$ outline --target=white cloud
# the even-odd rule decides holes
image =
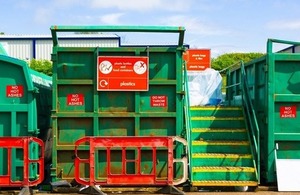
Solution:
[[[74,5],[85,5],[84,1],[80,0],[54,0],[53,3],[55,6],[59,8],[64,7],[72,7]]]
[[[120,19],[124,14],[122,13],[112,13],[114,14],[109,14],[101,16],[100,19],[101,23],[113,25],[116,25],[121,24]]]
[[[210,24],[207,22],[202,21],[198,18],[180,15],[175,15],[177,16],[172,16],[164,19],[162,22],[164,25],[179,26],[184,26],[189,33],[192,34],[196,34],[200,36],[217,35],[222,35],[230,33],[229,31],[222,28],[220,28]]]
[[[32,3],[25,0],[19,0],[21,1],[17,1],[19,2],[15,4],[16,7],[22,9],[26,10],[31,8],[32,7]]]
[[[186,10],[187,6],[189,6],[189,0],[181,1],[183,0],[148,0],[144,1],[134,0],[111,0],[107,1],[97,0],[90,0],[89,5],[93,8],[115,8],[118,10],[129,10],[138,12],[142,12],[156,10],[161,10],[178,11],[182,11]]]
[[[39,24],[43,24],[48,23],[51,19],[52,15],[53,17],[53,13],[52,9],[42,8],[38,8],[35,13],[34,20]]]
[[[286,30],[300,30],[300,20],[288,21],[281,20],[279,21],[274,21],[267,24],[267,26],[269,29]]]

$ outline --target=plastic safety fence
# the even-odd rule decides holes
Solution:
[[[0,137],[0,150],[2,150],[3,157],[0,161],[6,161],[1,165],[2,173],[0,176],[0,187],[27,187],[34,186],[39,184],[43,181],[44,177],[44,146],[43,141],[35,137]],[[14,158],[12,157],[17,154],[22,153],[23,162],[22,166],[23,172],[23,178],[13,179],[13,174],[16,173],[16,166],[11,166],[16,162],[12,162]],[[40,153],[39,157],[31,159],[31,150],[33,147],[33,145],[38,146]],[[38,170],[38,174],[33,177],[29,170],[29,166],[35,166]]]
[[[110,186],[140,186],[142,185],[157,186],[176,185],[185,182],[187,178],[187,161],[185,157],[181,159],[174,159],[174,141],[178,141],[185,145],[186,145],[186,141],[178,137],[133,137],[84,137],[76,141],[75,146],[75,178],[77,182],[83,185],[96,186],[94,185]],[[159,177],[157,173],[159,172],[157,165],[159,161],[157,151],[161,151],[165,150],[167,157],[166,165],[167,171],[166,177]],[[179,179],[174,179],[174,163],[183,163],[183,177]],[[89,150],[89,155],[81,158],[79,147],[82,150]],[[151,171],[147,173],[143,171],[145,166],[151,166]],[[104,172],[105,177],[97,177],[97,172]],[[88,170],[88,175],[83,176],[83,170]],[[105,159],[101,162],[103,166],[99,166],[100,162],[99,158]],[[99,151],[101,152],[106,155],[99,155]],[[134,155],[129,155],[132,150]],[[119,164],[115,166],[117,162]],[[115,153],[117,151],[120,153]]]

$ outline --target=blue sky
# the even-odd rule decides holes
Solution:
[[[235,52],[265,52],[266,48],[266,42],[268,38],[273,38],[294,41],[300,41],[300,4],[298,0],[49,0],[45,1],[33,0],[0,0],[1,5],[0,10],[0,32],[7,34],[50,34],[49,26],[56,25],[127,25],[182,26],[186,28],[185,39],[185,43],[190,45],[191,48],[210,48],[213,57],[226,53]],[[142,42],[147,43],[151,38],[151,36],[130,36],[130,34],[123,34],[121,37],[125,43],[129,43]],[[155,41],[156,43],[163,42],[174,41],[172,37],[165,36]]]

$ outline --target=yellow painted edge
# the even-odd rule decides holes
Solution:
[[[234,133],[239,132],[246,132],[246,129],[224,129],[226,128],[222,129],[217,129],[201,128],[194,128],[193,127],[192,132],[196,133],[211,132],[217,132],[215,133],[222,132],[229,132],[227,133],[236,132]]]
[[[192,184],[192,186],[258,186],[258,182],[252,181],[229,181],[217,180],[215,181],[195,181],[191,182]]]
[[[252,157],[252,155],[250,154],[228,154],[212,153],[194,153],[193,155],[192,153],[192,158],[236,158],[236,159],[240,158],[247,159],[251,159]]]
[[[249,142],[247,141],[243,141],[229,142],[225,142],[209,141],[211,142],[203,141],[192,141],[192,145],[194,146],[201,145],[249,145]]]
[[[190,107],[190,110],[242,110],[242,108],[240,107],[212,107],[206,106],[208,107],[203,106],[205,107]]]
[[[244,120],[244,117],[191,117],[191,120]]]
[[[192,170],[192,172],[229,172],[233,173],[240,172],[247,172],[254,173],[255,171],[255,169],[251,167],[193,167]]]

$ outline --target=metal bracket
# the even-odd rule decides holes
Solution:
[[[107,195],[107,194],[103,192],[100,188],[100,186],[86,186],[82,188],[79,190],[80,195],[81,194],[94,194],[103,195]]]
[[[168,194],[181,195],[185,195],[185,193],[174,186],[169,186],[171,185],[167,186],[166,186],[157,191],[157,193]]]

